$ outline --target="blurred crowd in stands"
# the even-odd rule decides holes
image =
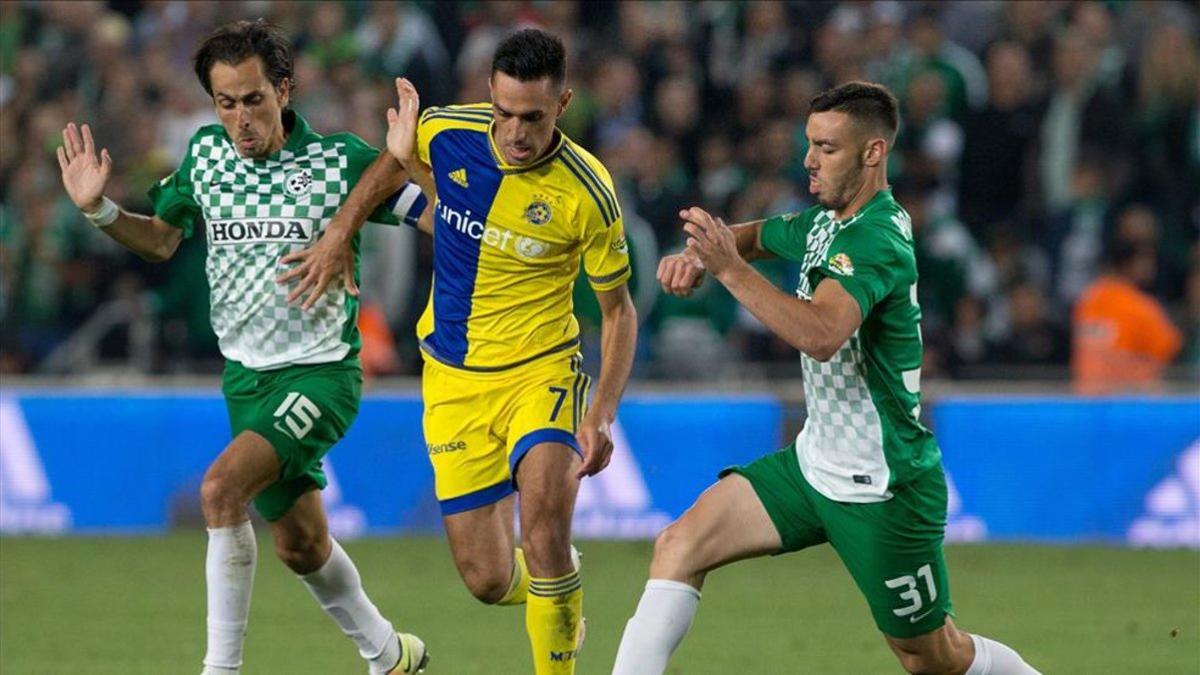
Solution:
[[[198,235],[166,265],[146,265],[91,228],[64,195],[53,154],[66,121],[89,122],[116,164],[108,195],[130,210],[148,212],[147,188],[175,168],[193,130],[216,119],[189,62],[199,40],[221,22],[265,15],[294,38],[297,89],[292,104],[321,133],[348,129],[379,146],[397,74],[411,78],[426,105],[486,101],[490,57],[499,39],[514,28],[539,25],[565,38],[574,100],[559,126],[597,155],[613,174],[635,258],[635,294],[643,322],[637,377],[704,378],[752,373],[795,374],[796,352],[770,334],[711,279],[691,300],[666,297],[653,281],[657,258],[682,246],[677,209],[698,204],[734,223],[807,208],[804,123],[810,98],[827,86],[858,78],[887,84],[902,102],[901,132],[889,166],[895,194],[913,217],[927,358],[925,377],[1065,376],[1072,361],[1084,381],[1115,349],[1135,352],[1140,376],[1154,381],[1164,365],[1195,379],[1200,345],[1200,10],[1189,2],[461,2],[113,2],[2,2],[0,11],[0,372],[68,372],[115,363],[152,372],[211,371],[221,365],[207,319],[204,244]],[[418,373],[412,325],[427,296],[431,243],[410,229],[374,228],[366,234],[365,300],[369,367],[379,372]],[[760,269],[783,287],[795,284],[796,266],[773,260]],[[598,313],[583,284],[576,305],[594,334]]]

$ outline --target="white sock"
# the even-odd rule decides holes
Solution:
[[[643,675],[660,674],[664,672],[671,655],[679,645],[692,623],[701,595],[697,589],[685,583],[669,580],[651,579],[647,583],[635,614],[627,623],[618,651],[612,675]]]
[[[206,558],[207,606],[207,648],[204,664],[208,673],[237,673],[242,664],[243,648],[256,563],[257,546],[252,525],[247,521],[234,526],[208,529],[209,539]]]
[[[1003,644],[979,635],[970,634],[975,647],[975,657],[965,675],[1040,675],[1040,673],[1025,662],[1016,651]]]
[[[392,624],[385,619],[365,594],[359,573],[351,559],[337,541],[331,538],[331,555],[324,565],[316,571],[300,577],[320,606],[355,644],[361,656],[368,661],[372,673],[386,673],[400,658],[400,647]]]

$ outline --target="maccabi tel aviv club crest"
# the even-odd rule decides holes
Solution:
[[[535,195],[533,200],[526,208],[524,214],[524,218],[530,223],[534,225],[543,225],[547,223],[551,220],[553,213],[548,199],[540,195]]]

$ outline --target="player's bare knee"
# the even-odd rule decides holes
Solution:
[[[312,532],[291,533],[286,537],[277,537],[275,543],[276,556],[290,569],[298,574],[307,574],[318,570],[328,558],[329,554],[328,538],[322,533]]]
[[[485,604],[494,604],[500,601],[507,593],[511,574],[507,576],[498,575],[494,571],[473,566],[462,570],[462,578],[469,591],[476,599]]]
[[[656,537],[650,575],[655,578],[680,579],[689,578],[698,571],[693,564],[695,557],[695,538],[691,536],[686,523],[678,520],[665,527]]]
[[[201,509],[209,526],[220,526],[230,524],[241,519],[246,504],[239,492],[222,475],[210,472],[204,479],[200,488]]]

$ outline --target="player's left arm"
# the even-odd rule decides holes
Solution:
[[[827,277],[818,284],[809,301],[787,294],[772,284],[739,255],[734,235],[724,223],[697,207],[686,211],[684,228],[690,236],[687,245],[703,262],[705,266],[730,292],[734,297],[775,334],[802,352],[819,361],[829,361],[857,330],[865,316],[860,303],[841,283]]]
[[[622,283],[615,288],[595,291],[602,313],[601,342],[601,364],[599,378],[592,401],[577,433],[584,461],[577,474],[578,478],[594,475],[605,468],[609,463],[613,449],[610,428],[632,367],[637,337],[637,313],[626,283]]]
[[[582,263],[590,285],[597,296],[602,315],[601,336],[601,363],[599,379],[592,402],[577,433],[577,437],[584,460],[576,477],[594,475],[605,468],[610,460],[613,447],[609,430],[632,368],[637,336],[637,313],[628,289],[628,281],[631,276],[630,257],[618,200],[609,175],[601,164],[595,162],[590,165],[597,179],[593,185],[599,192],[583,199],[579,214],[582,225]]]

